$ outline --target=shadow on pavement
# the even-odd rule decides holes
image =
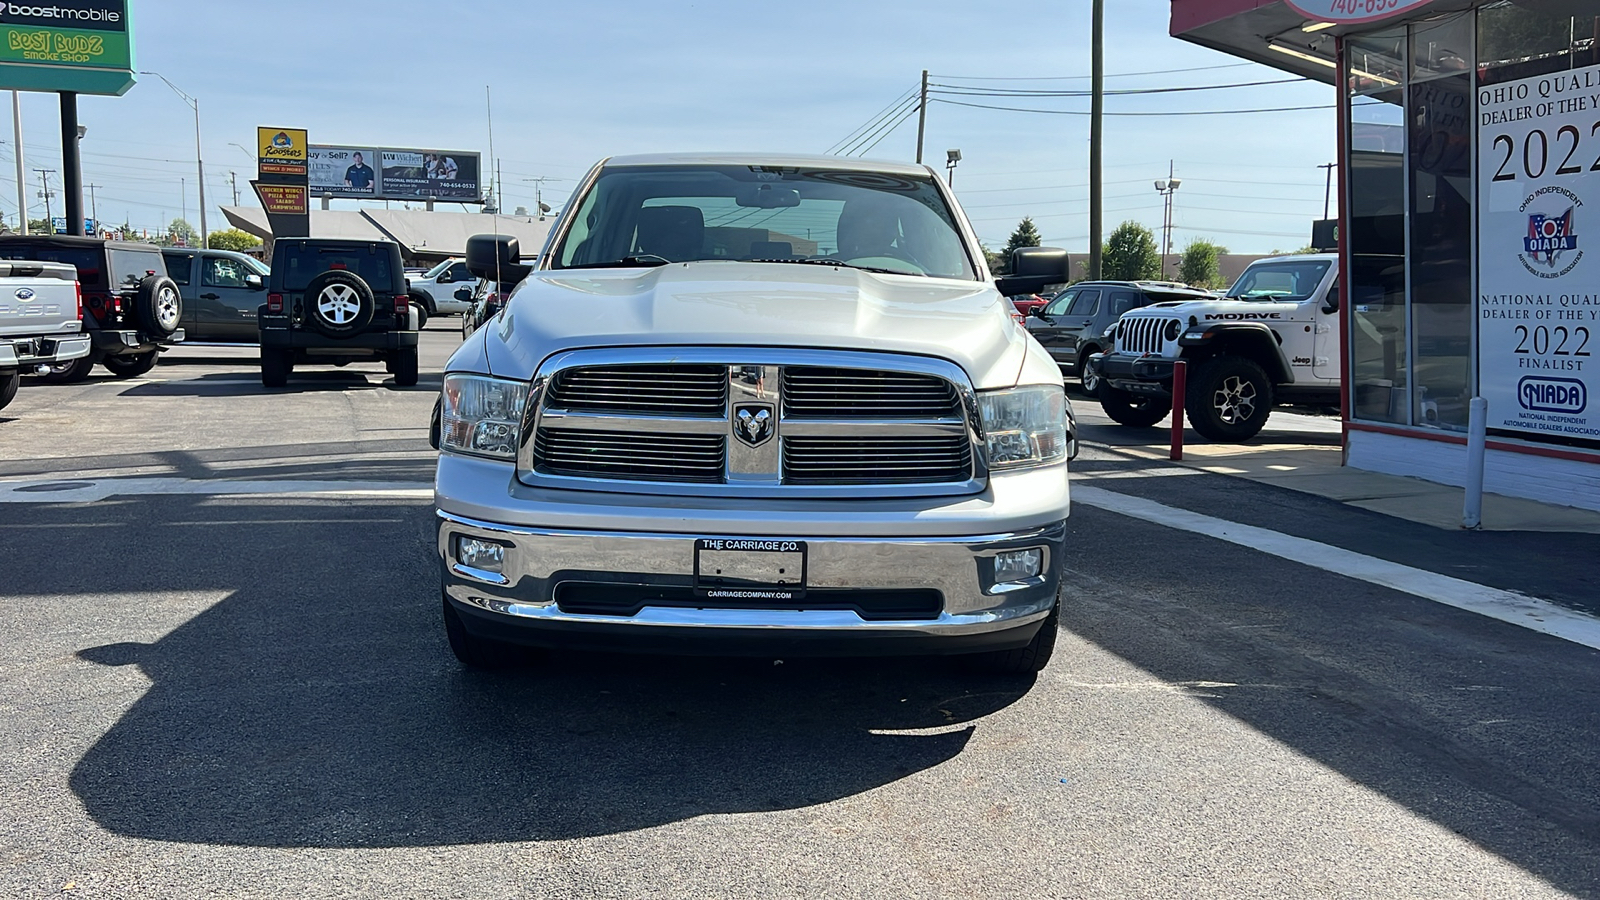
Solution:
[[[416,386],[400,387],[394,383],[393,377],[376,370],[343,370],[330,367],[326,369],[308,368],[295,370],[284,388],[265,388],[254,373],[242,372],[213,373],[180,380],[134,384],[121,393],[125,396],[196,397],[253,395],[285,395],[309,393],[383,389],[402,392],[421,392],[438,393],[442,384],[442,374],[423,374]]]
[[[1081,590],[1075,615],[1062,617],[1064,628],[1171,684],[1207,682],[1219,687],[1191,695],[1287,747],[1567,891],[1593,897],[1600,886],[1600,744],[1600,652],[1449,607],[1217,542],[1179,538],[1159,527],[1081,505],[1074,510],[1068,542],[1084,548],[1067,561],[1068,576]]]
[[[0,546],[9,591],[19,593],[231,589],[227,597],[152,644],[116,642],[80,649],[86,664],[140,667],[151,687],[77,763],[69,784],[96,823],[120,834],[165,841],[281,847],[415,846],[566,838],[638,830],[699,815],[798,808],[855,795],[939,765],[963,752],[977,719],[1016,702],[1032,684],[965,673],[947,661],[688,659],[585,655],[513,675],[468,674],[448,654],[441,630],[431,508],[412,504],[284,502],[225,505],[183,497],[33,509],[29,520],[56,524],[51,537],[71,542],[74,522],[103,543],[118,540],[96,519],[171,535],[66,574],[45,560]]]

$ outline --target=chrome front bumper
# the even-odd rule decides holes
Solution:
[[[944,600],[937,617],[908,620],[868,620],[849,610],[702,608],[646,605],[632,616],[567,612],[556,600],[562,583],[642,586],[680,595],[693,584],[695,538],[715,535],[638,532],[570,531],[499,525],[442,513],[437,542],[445,596],[462,612],[468,630],[501,639],[556,646],[608,643],[608,639],[659,638],[656,649],[672,648],[689,639],[747,639],[759,647],[776,643],[832,644],[849,652],[955,652],[1025,645],[1053,606],[1059,588],[1065,531],[1064,522],[1019,532],[965,537],[901,538],[804,538],[808,548],[807,591],[855,592],[937,590]],[[995,585],[992,560],[999,551],[1036,548],[1044,550],[1042,574],[1024,581]],[[504,575],[472,569],[455,557],[457,536],[486,538],[505,545]]]

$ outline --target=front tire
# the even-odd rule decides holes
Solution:
[[[1101,352],[1098,347],[1090,347],[1080,352],[1075,368],[1075,375],[1079,380],[1083,393],[1091,397],[1097,397],[1099,386],[1102,380],[1095,371],[1088,364],[1088,356]]]
[[[408,347],[397,350],[391,359],[392,370],[396,386],[405,387],[415,386],[419,379],[419,368],[418,349],[414,347]]]
[[[525,661],[526,656],[519,647],[501,642],[474,636],[467,631],[458,611],[454,609],[447,597],[442,597],[442,612],[448,643],[453,654],[462,665],[470,669],[490,671],[502,671],[514,668]]]
[[[1207,440],[1223,443],[1234,443],[1248,440],[1260,432],[1268,419],[1273,402],[1273,385],[1260,365],[1244,357],[1225,355],[1212,358],[1199,366],[1189,386],[1184,405],[1192,427]]]
[[[20,370],[12,369],[10,370],[0,371],[0,410],[10,404],[17,394],[21,380]]]
[[[978,654],[975,661],[981,670],[997,674],[1015,676],[1033,675],[1042,671],[1052,658],[1058,635],[1061,606],[1059,592],[1056,603],[1028,645],[1018,649]]]
[[[1102,380],[1098,383],[1097,395],[1103,410],[1112,420],[1129,427],[1145,428],[1152,427],[1166,417],[1170,411],[1169,407],[1153,397],[1137,395],[1111,387],[1109,382]]]
[[[260,352],[261,378],[264,387],[273,388],[285,387],[292,367],[292,352],[286,349],[263,347]]]
[[[159,354],[157,350],[152,349],[144,353],[115,356],[106,356],[101,363],[114,375],[119,378],[132,378],[145,374],[156,366]]]

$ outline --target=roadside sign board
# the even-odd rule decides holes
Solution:
[[[289,129],[258,127],[258,167],[261,174],[274,174],[305,177],[307,173],[308,159],[307,130],[303,129]]]
[[[312,191],[319,197],[379,198],[377,174],[378,151],[371,147],[352,147],[318,145],[309,147],[309,180]]]
[[[1289,7],[1310,19],[1341,24],[1354,24],[1372,22],[1400,15],[1430,2],[1430,0],[1286,0]]]
[[[251,183],[261,201],[274,237],[310,237],[309,184],[310,154],[306,129],[258,127],[258,178]]]
[[[483,203],[481,155],[475,152],[412,149],[365,145],[311,145],[309,149],[310,188],[313,197],[403,200],[443,200],[467,203]]]
[[[128,0],[28,0],[24,2],[0,2],[0,88],[50,92],[66,91],[102,95],[122,95],[135,83],[133,43]]]

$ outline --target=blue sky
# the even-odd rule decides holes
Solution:
[[[494,96],[494,151],[501,161],[506,209],[533,203],[533,178],[545,177],[544,198],[559,205],[582,172],[604,155],[671,150],[827,151],[914,86],[925,67],[942,83],[1043,90],[1087,90],[1090,0],[1004,7],[982,14],[972,2],[667,2],[361,2],[132,0],[138,68],[158,71],[201,101],[211,228],[222,227],[221,204],[232,201],[228,173],[237,173],[242,203],[255,205],[247,184],[255,163],[233,143],[251,146],[256,125],[309,128],[312,142],[489,150],[485,85]],[[1321,110],[1250,115],[1109,117],[1106,149],[1106,229],[1127,218],[1159,227],[1162,207],[1152,183],[1174,159],[1180,178],[1174,244],[1205,236],[1241,253],[1300,247],[1322,211],[1324,172],[1335,151],[1333,111]],[[935,103],[929,108],[926,158],[942,165],[947,147],[963,150],[954,185],[987,244],[1001,244],[1022,215],[1033,215],[1047,242],[1077,251],[1087,247],[1087,116],[1015,113]],[[95,182],[100,218],[154,229],[181,213],[197,224],[192,113],[158,78],[146,76],[122,98],[83,97],[85,180]],[[1228,66],[1238,60],[1167,36],[1167,0],[1113,0],[1107,3],[1107,72],[1113,74]],[[1113,113],[1332,105],[1332,87],[1299,83],[1107,100]],[[59,168],[59,127],[54,95],[24,94],[27,167]],[[1123,89],[1268,81],[1288,77],[1265,67],[1248,65],[1109,79],[1107,87]],[[0,126],[0,211],[16,221],[11,134]],[[912,159],[915,117],[874,147],[873,158]],[[1086,99],[973,100],[978,103],[1087,110]],[[30,215],[43,215],[36,174],[29,172]]]

